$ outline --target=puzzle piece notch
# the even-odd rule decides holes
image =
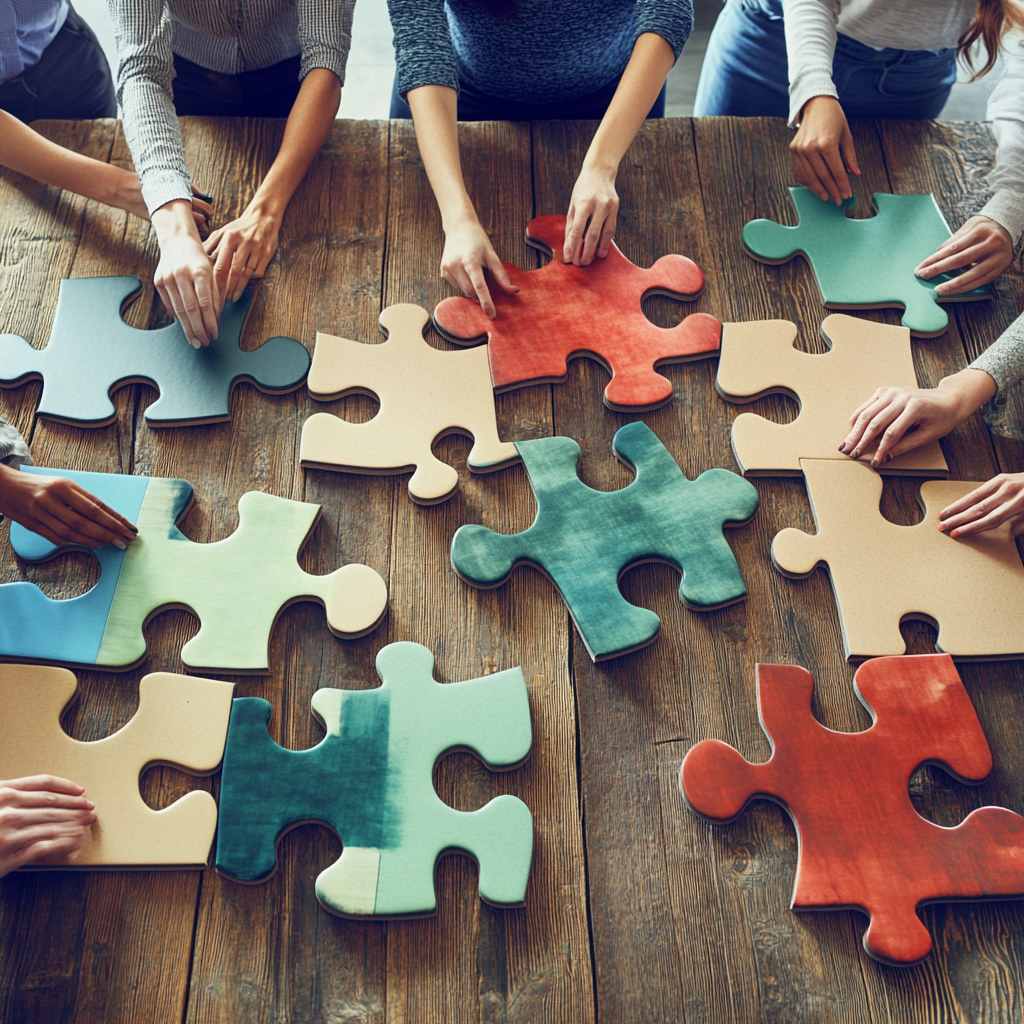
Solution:
[[[498,391],[534,384],[565,381],[569,359],[579,356],[593,357],[610,371],[612,378],[604,392],[605,405],[615,410],[633,412],[655,408],[672,399],[672,384],[656,367],[713,356],[719,349],[721,323],[705,313],[692,313],[671,329],[659,327],[646,318],[641,305],[645,296],[659,294],[682,300],[694,299],[704,288],[704,274],[692,260],[678,255],[661,256],[651,268],[636,267],[612,241],[607,257],[584,267],[561,262],[566,218],[550,215],[532,219],[527,228],[527,242],[553,256],[543,268],[525,271],[506,263],[506,270],[519,292],[494,294],[497,317],[492,320],[485,315],[476,301],[456,296],[444,300],[435,308],[434,325],[454,343],[472,344],[486,337],[494,386]]]
[[[849,414],[880,386],[918,387],[908,329],[835,313],[824,319],[820,332],[830,347],[827,354],[812,354],[796,348],[797,328],[791,321],[777,320],[725,324],[715,389],[729,402],[748,403],[773,393],[795,398],[801,407],[798,416],[790,423],[779,423],[756,414],[743,413],[734,420],[731,437],[734,455],[745,475],[800,475],[800,459],[817,458],[844,460],[849,457],[837,451],[839,441],[849,432]],[[944,475],[948,468],[937,440],[885,463],[882,473]]]
[[[322,689],[315,692],[311,706],[327,733],[317,746],[299,752],[280,747],[266,732],[272,709],[268,702],[250,697],[234,701],[221,790],[222,811],[216,862],[221,873],[241,881],[262,882],[274,872],[279,838],[294,824],[314,820],[336,831],[344,846],[341,858],[318,876],[315,894],[325,909],[340,915],[382,917],[430,914],[436,909],[434,873],[437,860],[447,850],[462,850],[478,862],[480,898],[499,907],[523,903],[532,859],[532,816],[521,800],[503,794],[472,813],[453,810],[439,799],[431,782],[435,762],[448,750],[469,749],[493,770],[515,768],[527,758],[532,740],[527,691],[519,668],[467,682],[440,684],[433,677],[433,653],[416,643],[389,644],[376,657],[381,687],[362,691]]]
[[[617,580],[628,567],[647,561],[665,561],[681,571],[679,598],[695,610],[710,610],[741,600],[747,592],[736,559],[722,532],[726,524],[741,524],[752,518],[759,499],[752,484],[724,469],[708,469],[695,480],[688,480],[657,436],[643,422],[633,422],[615,432],[612,452],[636,472],[634,481],[618,491],[597,491],[578,478],[579,445],[571,438],[555,437],[517,443],[536,498],[537,512],[532,526],[522,533],[506,535],[473,524],[460,527],[452,540],[452,567],[466,582],[479,587],[499,586],[518,564],[529,564],[544,571],[559,590],[593,661],[623,655],[655,641],[661,622],[655,612],[631,604],[622,595]]]
[[[191,503],[192,489],[185,481],[25,467],[22,471],[68,477],[94,493],[139,527],[139,536],[125,553],[107,546],[96,552],[102,573],[96,586],[82,596],[54,602],[31,582],[0,585],[0,658],[104,666],[115,670],[130,668],[146,657],[145,625],[161,608],[188,607],[200,620],[200,631],[182,648],[182,662],[193,669],[216,668],[238,672],[266,672],[270,634],[281,610],[298,600],[317,599],[324,605],[331,631],[341,637],[358,637],[375,628],[386,610],[387,592],[383,579],[370,567],[353,562],[325,576],[310,575],[299,567],[297,557],[320,514],[319,506],[251,491],[239,500],[239,526],[229,538],[209,544],[195,544],[175,526]],[[59,549],[15,525],[12,529],[12,547],[22,558],[39,561],[54,556]]]
[[[974,710],[949,655],[927,655],[870,660],[860,667],[854,679],[855,692],[872,714],[872,726],[859,733],[836,732],[821,725],[811,713],[813,677],[797,665],[758,665],[757,692],[761,725],[773,746],[768,762],[753,765],[729,745],[713,740],[700,742],[687,753],[680,771],[680,787],[686,801],[698,813],[718,823],[733,820],[755,799],[778,801],[791,816],[799,836],[799,858],[791,907],[796,910],[857,908],[870,918],[863,945],[874,958],[899,965],[920,961],[931,950],[931,937],[918,916],[918,906],[931,902],[1024,895],[1024,818],[1002,807],[976,809],[956,828],[942,828],[921,817],[910,802],[909,784],[912,773],[924,763],[938,764],[962,782],[983,782],[992,768],[991,753]]]
[[[428,344],[423,335],[430,316],[420,305],[398,304],[381,311],[379,323],[388,340],[376,346],[318,333],[308,388],[315,399],[329,400],[355,393],[371,393],[380,401],[379,413],[366,423],[356,424],[326,413],[315,414],[303,425],[300,452],[302,466],[373,473],[415,472],[409,482],[410,498],[428,505],[448,499],[458,486],[458,472],[433,454],[433,442],[452,433],[469,434],[474,441],[466,464],[476,473],[495,471],[519,459],[514,444],[499,440],[486,349],[478,348],[455,352],[439,350]]]
[[[902,324],[917,335],[934,336],[947,330],[948,315],[937,302],[976,300],[991,297],[991,288],[987,286],[953,297],[938,297],[934,289],[951,275],[943,275],[925,282],[914,274],[915,267],[949,240],[950,230],[932,195],[897,195],[877,192],[871,197],[876,216],[862,219],[851,217],[853,198],[839,207],[816,196],[803,186],[789,188],[798,217],[797,225],[783,225],[767,219],[752,220],[743,228],[742,239],[748,254],[766,263],[783,263],[800,254],[812,266],[824,303],[831,308],[903,308]]]
[[[1019,614],[1020,596],[1024,591],[1024,568],[1008,525],[975,537],[955,540],[937,529],[941,510],[980,485],[976,482],[931,480],[923,484],[919,494],[925,517],[912,527],[892,523],[881,514],[882,479],[866,465],[851,460],[801,460],[817,531],[814,535],[789,527],[775,536],[772,546],[772,560],[783,575],[808,576],[821,564],[827,565],[839,612],[848,658],[903,654],[906,648],[899,626],[905,620],[921,620],[938,628],[937,648],[960,659],[1018,657],[1024,654],[1024,625]]]
[[[77,694],[76,676],[65,669],[15,664],[0,664],[0,701],[5,709],[4,743],[0,745],[0,778],[15,778],[48,773],[72,779],[83,786],[96,807],[97,821],[75,860],[37,864],[36,869],[73,869],[111,867],[204,867],[211,850],[217,818],[217,806],[208,791],[193,791],[159,812],[147,806],[139,791],[139,778],[148,765],[169,764],[195,775],[213,774],[221,760],[227,732],[233,684],[170,673],[149,673],[139,684],[139,707],[131,720],[115,733],[97,741],[85,742],[69,737],[60,726],[61,715]]]
[[[238,383],[245,380],[267,394],[285,394],[301,386],[311,363],[304,345],[290,338],[272,337],[254,351],[242,351],[240,342],[253,297],[249,290],[237,301],[224,303],[217,340],[209,347],[193,349],[177,321],[156,330],[139,330],[121,318],[122,307],[142,289],[139,277],[123,277],[62,279],[49,341],[45,349],[36,349],[15,335],[0,335],[0,386],[18,386],[33,378],[44,381],[38,413],[42,416],[79,426],[98,427],[111,423],[117,414],[110,396],[120,387],[133,383],[149,383],[160,392],[158,399],[145,410],[149,426],[182,426],[225,421],[230,418],[230,396]]]

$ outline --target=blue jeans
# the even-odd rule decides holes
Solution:
[[[583,97],[563,100],[553,104],[529,104],[481,94],[465,83],[461,83],[458,96],[457,117],[459,121],[513,121],[599,119],[603,116],[618,86],[618,79],[600,92]],[[394,119],[412,119],[411,110],[393,82],[390,117]],[[665,87],[663,87],[647,118],[660,118],[664,116],[665,102]]]
[[[781,0],[728,0],[712,32],[700,77],[694,109],[695,116],[719,115],[787,117],[789,108],[787,60]],[[956,53],[953,48],[936,51],[889,49],[876,50],[839,34],[833,64],[833,79],[840,103],[849,118],[929,119],[938,116],[956,79]]]

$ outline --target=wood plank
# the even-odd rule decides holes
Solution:
[[[206,871],[201,892],[188,1011],[189,1021],[382,1019],[385,998],[383,929],[338,919],[319,909],[313,886],[316,875],[340,854],[340,844],[326,829],[310,826],[289,834],[279,850],[277,874],[263,886],[245,886]],[[317,329],[372,336],[379,307],[387,200],[387,124],[339,121],[287,214],[280,253],[258,291],[245,342],[256,345],[271,334],[290,334],[312,349]],[[197,540],[217,539],[234,529],[237,498],[253,487],[322,504],[323,515],[300,562],[309,572],[326,573],[349,561],[364,561],[388,578],[394,481],[315,474],[304,476],[297,463],[302,421],[320,408],[305,392],[272,400],[248,390],[237,398],[233,425],[205,429],[198,435],[140,430],[139,457],[164,472],[178,472],[197,482],[200,505],[190,524]],[[358,688],[374,685],[373,658],[384,639],[384,629],[355,643],[333,639],[318,605],[301,605],[285,612],[272,636],[270,676],[240,680],[237,693],[264,697],[274,705],[271,735],[286,747],[307,748],[323,737],[309,710],[312,694],[322,686]],[[275,122],[186,121],[186,145],[198,179],[218,197],[223,217],[235,216],[276,153],[281,127]],[[193,632],[194,623],[179,618],[177,644]]]
[[[535,744],[528,764],[514,772],[495,777],[466,754],[445,759],[435,776],[438,793],[453,806],[469,810],[505,791],[519,796],[531,807],[535,822],[536,852],[525,909],[501,911],[482,906],[476,895],[476,868],[459,856],[444,863],[439,873],[437,918],[388,927],[388,1021],[589,1021],[594,1013],[586,911],[582,835],[577,798],[573,692],[566,662],[567,616],[548,584],[534,573],[522,572],[497,592],[478,591],[461,582],[447,564],[451,535],[464,522],[481,522],[502,531],[524,529],[532,520],[535,505],[522,468],[471,479],[466,470],[467,442],[451,440],[438,445],[440,456],[458,467],[462,483],[455,497],[441,507],[417,508],[405,494],[405,480],[396,499],[395,548],[391,583],[396,599],[388,629],[390,639],[416,639],[435,649],[441,679],[467,678],[516,665],[522,666],[530,689]],[[438,272],[443,240],[438,216],[418,154],[411,124],[394,122],[391,143],[391,203],[389,211],[385,302],[416,301],[431,309],[447,291]],[[530,260],[522,229],[531,208],[530,132],[525,124],[460,125],[465,177],[487,231],[505,260]],[[538,387],[498,399],[501,437],[512,439],[551,433],[550,388]],[[434,336],[437,347],[450,347]]]

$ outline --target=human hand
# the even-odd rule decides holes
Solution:
[[[196,230],[192,215],[192,205],[182,200],[176,200],[155,211],[152,217],[160,245],[160,258],[154,277],[154,283],[166,309],[172,311],[182,327],[190,344],[196,348],[209,346],[218,336],[218,321],[223,305],[222,293],[213,274],[213,267]]]
[[[112,206],[121,209],[142,219],[149,219],[149,213],[143,198],[140,182],[137,175],[132,171],[112,165],[102,165],[111,177],[106,201]],[[191,200],[192,216],[197,230],[201,236],[206,234],[212,214],[212,206],[206,197],[194,193]]]
[[[1024,473],[998,475],[942,510],[939,515],[939,530],[955,539],[985,532],[1009,522],[1013,535],[1024,531]]]
[[[850,416],[850,431],[839,447],[839,451],[855,459],[875,449],[870,463],[876,468],[909,451],[946,435],[995,394],[996,386],[991,377],[983,371],[968,369],[943,380],[937,388],[881,387]]]
[[[615,173],[609,169],[584,164],[573,188],[567,215],[563,253],[563,262],[585,266],[590,264],[596,256],[603,259],[607,256],[616,227],[620,202],[615,186]]]
[[[137,537],[137,527],[77,484],[66,478],[42,476],[0,465],[0,512],[56,545],[75,545],[91,549],[110,544],[123,550]]]
[[[262,278],[278,247],[282,218],[257,204],[250,204],[240,217],[213,231],[205,241],[204,248],[214,267],[214,276],[221,295],[228,301],[237,301],[252,278]]]
[[[48,775],[39,775],[0,782],[0,877],[23,866],[52,860],[72,858],[80,848],[96,818],[94,807],[81,786],[64,779]]]
[[[514,285],[482,226],[474,218],[461,220],[446,231],[441,264],[441,276],[466,297],[471,299],[475,297],[488,317],[493,318],[496,313],[484,271],[489,271],[493,279],[502,290],[508,293],[518,293],[518,286]]]
[[[799,127],[790,145],[794,175],[797,182],[807,187],[822,200],[841,205],[842,201],[853,196],[848,174],[861,175],[854,143],[846,117],[838,100],[830,96],[815,96],[805,104],[801,113]]]
[[[968,220],[951,237],[949,241],[915,268],[918,277],[928,280],[942,273],[960,270],[956,277],[937,286],[935,290],[938,295],[945,296],[957,295],[992,282],[1012,264],[1014,255],[1013,241],[1006,229],[986,216],[976,215]]]

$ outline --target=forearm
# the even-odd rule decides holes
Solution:
[[[671,47],[661,36],[652,33],[644,33],[637,40],[629,61],[610,104],[593,138],[583,163],[614,175],[660,92],[676,57]]]
[[[993,395],[996,389],[1004,390],[1024,379],[1024,314],[1021,314],[992,345],[972,362],[968,372],[987,375],[993,383]]]
[[[459,151],[457,129],[457,98],[454,90],[443,86],[428,85],[409,91],[407,98],[412,111],[419,149],[429,181],[439,208],[443,226],[446,231],[459,220],[476,219],[476,214],[464,182]]]
[[[130,171],[110,165],[64,148],[45,138],[6,112],[0,110],[0,164],[37,181],[64,189],[123,209],[128,208],[138,193],[136,177]]]
[[[784,0],[784,21],[788,66],[790,99],[789,124],[796,123],[805,104],[815,96],[837,96],[837,90],[832,79],[832,68],[837,39],[837,21],[839,10],[837,0]]]
[[[270,169],[250,202],[250,206],[257,207],[278,218],[282,217],[294,194],[324,142],[336,117],[341,97],[341,86],[335,73],[323,68],[315,68],[305,77],[287,120],[281,146]]]

